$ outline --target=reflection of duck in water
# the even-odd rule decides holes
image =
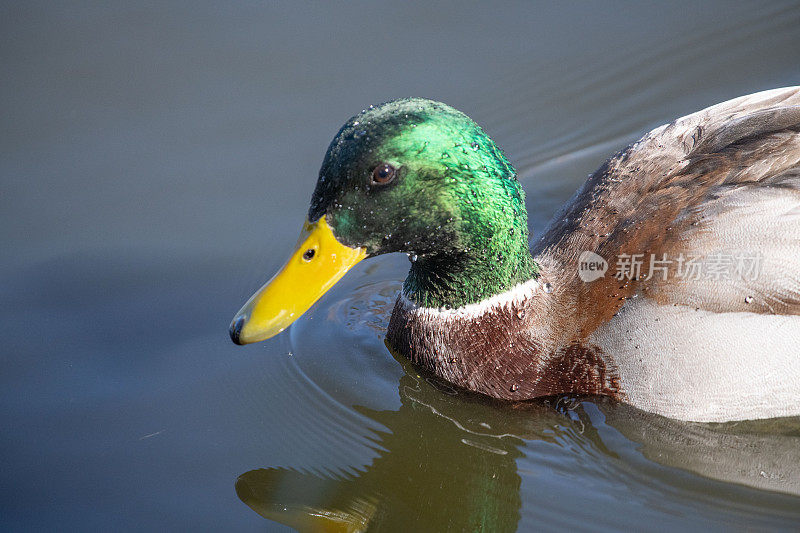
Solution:
[[[327,477],[284,469],[258,469],[241,474],[235,488],[241,500],[264,517],[307,531],[405,530],[410,531],[516,531],[520,517],[520,477],[516,469],[524,441],[569,442],[606,458],[611,464],[643,463],[644,479],[650,480],[653,465],[641,455],[667,466],[681,467],[711,478],[800,495],[800,418],[795,425],[783,420],[781,433],[769,433],[769,421],[755,422],[749,427],[733,423],[713,426],[671,420],[613,402],[601,402],[598,421],[572,399],[561,399],[561,405],[571,405],[575,410],[554,409],[545,403],[508,404],[447,390],[447,386],[429,378],[420,378],[407,363],[399,385],[402,404],[398,411],[358,410],[387,428],[377,433],[376,448],[380,455],[357,476]],[[595,424],[611,431],[617,430],[639,446],[619,445],[617,432],[610,436],[611,450]]]
[[[361,531],[367,527],[377,530],[390,525],[392,530],[423,531],[480,531],[505,532],[516,531],[520,513],[520,480],[515,461],[520,455],[521,439],[508,432],[509,427],[529,419],[552,430],[564,417],[555,411],[536,403],[527,405],[520,411],[504,409],[483,400],[464,401],[464,395],[449,395],[445,385],[434,386],[408,368],[400,383],[401,406],[398,411],[378,411],[357,407],[359,411],[383,425],[388,430],[379,432],[377,446],[380,456],[357,477],[325,478],[284,469],[254,470],[241,475],[236,484],[237,493],[246,504],[265,517],[305,531]],[[554,435],[540,434],[541,438],[553,439]]]
[[[512,166],[492,140],[467,116],[443,104],[423,99],[403,99],[368,109],[346,122],[328,148],[297,251],[278,275],[246,304],[231,324],[231,336],[237,344],[263,340],[285,329],[362,258],[390,252],[407,252],[413,262],[388,328],[387,339],[400,354],[453,384],[500,399],[517,400],[563,393],[604,394],[645,410],[684,420],[717,421],[800,415],[800,96],[798,87],[764,92],[725,102],[656,129],[611,159],[592,175],[557,217],[530,253],[524,195]],[[603,270],[616,262],[619,277]]]

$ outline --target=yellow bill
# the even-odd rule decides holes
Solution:
[[[234,318],[230,327],[231,338],[235,344],[246,344],[268,339],[283,331],[304,313],[352,267],[367,256],[364,248],[351,248],[338,242],[324,217],[313,223],[305,222],[296,249],[283,267],[273,278],[251,297]]]

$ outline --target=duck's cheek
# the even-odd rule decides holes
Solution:
[[[345,208],[328,216],[329,221],[332,232],[338,242],[351,248],[364,248],[368,255],[377,255],[384,252],[383,247],[392,236],[392,230],[385,224],[382,216],[374,209],[370,209],[369,205],[362,205],[349,209]]]

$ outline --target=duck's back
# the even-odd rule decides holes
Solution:
[[[567,337],[604,354],[608,363],[618,370],[621,392],[633,405],[678,418],[701,420],[727,420],[800,414],[800,111],[800,87],[767,91],[725,102],[659,127],[607,162],[584,185],[552,223],[535,248],[535,255],[557,290],[566,295],[561,320],[569,325]],[[607,262],[606,275],[595,279],[589,264]]]

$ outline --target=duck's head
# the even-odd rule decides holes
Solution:
[[[245,344],[267,339],[283,331],[361,259],[391,252],[408,252],[413,266],[403,292],[421,305],[454,306],[477,301],[499,289],[531,277],[533,268],[528,259],[526,214],[523,194],[514,170],[502,152],[474,121],[464,114],[444,104],[421,98],[408,98],[370,107],[344,123],[327,150],[297,247],[284,267],[244,305],[232,322],[230,332],[234,343]],[[485,279],[497,276],[500,286],[488,286]]]

